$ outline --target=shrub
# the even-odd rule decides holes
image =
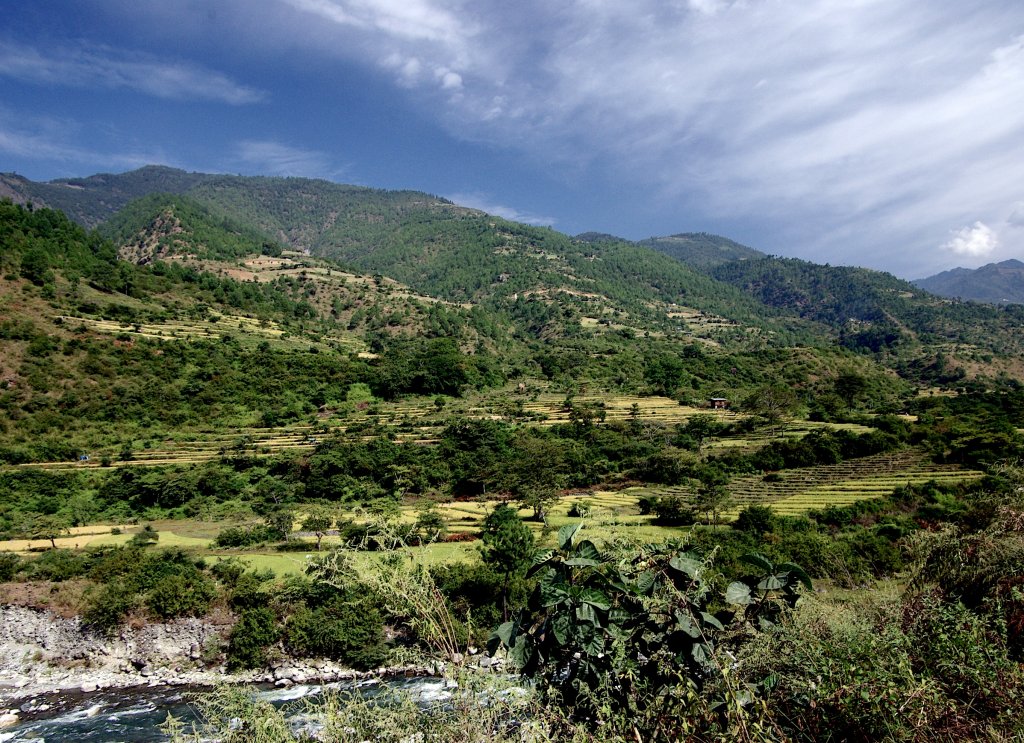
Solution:
[[[752,505],[741,510],[733,524],[734,529],[753,534],[762,535],[773,531],[775,527],[775,517],[773,509],[769,506]]]
[[[22,564],[21,558],[16,553],[4,551],[0,553],[0,582],[5,582],[13,580]]]
[[[654,505],[655,522],[661,525],[673,526],[684,525],[691,525],[697,522],[699,515],[694,508],[690,507],[683,499],[677,496],[666,496],[658,499]]]
[[[243,610],[230,635],[227,654],[229,671],[261,667],[267,662],[266,649],[278,639],[279,633],[273,612],[265,607],[256,607]]]
[[[356,669],[363,670],[379,667],[386,659],[387,653],[384,642],[383,621],[379,612],[365,596],[361,597],[338,595],[327,604],[314,610],[303,607],[290,618],[287,627],[287,644],[301,654],[325,657],[341,661]]]
[[[214,546],[221,548],[237,548],[246,547],[270,541],[277,541],[280,537],[278,531],[263,524],[258,525],[231,527],[223,530],[214,538]]]
[[[188,573],[168,575],[158,581],[146,597],[146,606],[163,620],[181,616],[202,616],[208,611],[210,603],[217,593],[210,580],[197,571]]]
[[[84,557],[66,549],[51,549],[43,553],[28,564],[26,572],[29,579],[34,580],[46,580],[58,582],[82,576],[87,572],[87,564]]]
[[[132,588],[119,582],[106,585],[88,597],[85,609],[82,614],[83,623],[105,631],[110,631],[124,620],[128,613],[138,605],[140,596]]]

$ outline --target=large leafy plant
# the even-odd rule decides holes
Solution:
[[[541,694],[565,707],[571,716],[613,724],[645,716],[644,729],[669,737],[688,733],[685,720],[700,710],[714,718],[714,710],[731,701],[741,707],[753,700],[755,690],[730,687],[728,659],[722,649],[739,642],[754,630],[774,622],[798,601],[800,585],[811,586],[806,574],[794,564],[774,565],[756,553],[742,558],[756,573],[730,584],[722,594],[710,570],[710,562],[676,544],[643,547],[626,557],[600,550],[592,541],[579,538],[581,525],[569,525],[558,531],[558,548],[537,552],[530,573],[539,579],[528,606],[497,629],[491,639],[491,653],[503,646],[525,675],[535,681]]]

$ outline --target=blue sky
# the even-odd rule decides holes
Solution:
[[[41,179],[115,172],[157,162],[194,171],[318,177],[376,187],[419,189],[514,219],[552,226],[569,234],[593,230],[635,239],[684,231],[712,231],[774,254],[884,269],[912,279],[946,269],[1024,256],[1024,3],[1016,0],[571,0],[561,2],[470,0],[33,0],[6,4],[0,20],[0,170]]]

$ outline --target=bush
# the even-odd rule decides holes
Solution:
[[[273,612],[265,607],[256,607],[243,610],[238,621],[232,629],[227,652],[228,668],[231,671],[261,667],[267,662],[266,649],[278,639],[279,633]]]
[[[210,580],[197,571],[192,573],[168,575],[161,579],[151,590],[146,598],[146,606],[163,620],[183,616],[202,616],[208,611],[210,603],[217,593]]]
[[[5,582],[13,580],[22,564],[21,558],[16,553],[4,551],[0,553],[0,582]]]
[[[740,531],[758,535],[762,535],[773,531],[775,527],[775,517],[773,509],[769,506],[752,505],[741,510],[732,526]]]
[[[303,607],[292,616],[287,625],[287,645],[300,654],[325,657],[340,661],[359,670],[366,670],[380,666],[388,656],[384,642],[383,621],[380,614],[366,596],[360,597],[339,595],[325,605],[314,610]]]
[[[277,541],[280,537],[277,531],[263,524],[242,527],[230,527],[221,531],[214,539],[214,546],[221,548],[237,548],[246,547],[271,541]]]
[[[666,496],[658,499],[654,505],[655,523],[668,526],[691,525],[697,522],[699,515],[694,508],[690,507],[682,498],[675,496]]]
[[[121,583],[111,583],[103,587],[89,596],[85,609],[82,614],[83,623],[105,631],[110,631],[124,620],[128,613],[138,605],[140,596],[132,588]]]
[[[28,563],[26,572],[29,579],[34,580],[46,580],[58,582],[82,576],[87,572],[87,564],[85,558],[67,549],[50,549]]]

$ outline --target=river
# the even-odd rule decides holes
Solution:
[[[73,741],[77,743],[152,743],[168,740],[160,729],[169,714],[187,723],[198,719],[190,700],[202,689],[181,687],[134,688],[87,693],[60,693],[36,698],[22,706],[22,723],[0,731],[0,743],[11,741],[42,743]],[[286,714],[296,730],[315,732],[318,721],[302,712],[305,701],[315,701],[328,689],[359,689],[371,696],[382,687],[379,681],[345,682],[323,685],[298,685],[285,689],[262,689],[257,692],[261,698],[287,710]],[[407,691],[424,705],[447,697],[446,682],[436,678],[392,679],[384,683]]]

